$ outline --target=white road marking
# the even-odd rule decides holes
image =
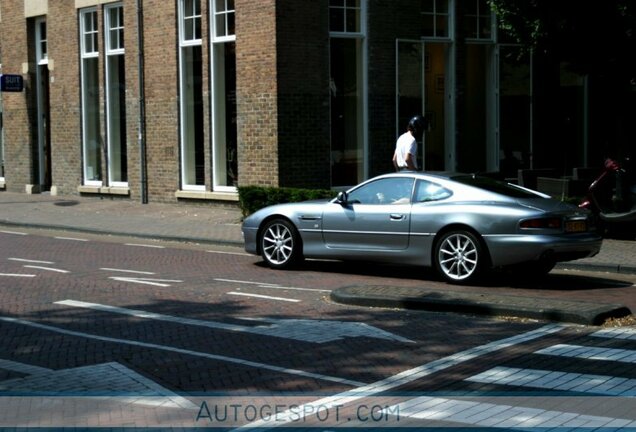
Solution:
[[[241,284],[246,284],[253,285],[264,288],[273,289],[294,290],[298,291],[321,292],[331,292],[331,290],[321,289],[302,288],[296,287],[287,287],[275,284],[260,282],[247,281],[227,279],[216,278],[213,280],[221,282],[227,282]]]
[[[142,284],[163,287],[167,287],[171,286],[170,283],[180,283],[184,281],[180,280],[159,279],[149,278],[144,278],[122,277],[109,277],[109,279],[125,282]]]
[[[238,358],[219,355],[156,344],[109,337],[86,333],[73,331],[20,319],[0,316],[0,321],[27,326],[38,329],[76,337],[80,337],[110,343],[114,343],[164,351],[174,352],[191,356],[204,358],[216,361],[221,361],[248,367],[268,370],[284,374],[299,376],[306,378],[333,382],[354,387],[362,386],[364,383],[347,379],[309,372],[262,363]]]
[[[609,396],[636,396],[636,379],[632,379],[603,375],[558,372],[547,370],[527,369],[504,367],[496,367],[467,379],[465,381],[501,385],[507,385],[584,393]]]
[[[123,269],[109,268],[100,268],[100,270],[107,271],[120,272],[129,273],[140,274],[149,275],[153,275],[156,273],[152,272],[142,271]]]
[[[263,286],[278,286],[280,285],[262,282],[247,281],[239,280],[226,279],[218,278],[213,279],[216,281],[223,282],[227,282],[241,284],[245,284]]]
[[[48,267],[31,265],[25,265],[22,267],[28,268],[37,269],[54,272],[63,273],[70,273],[70,271],[66,270]]]
[[[247,293],[235,292],[229,292],[226,294],[230,295],[257,298],[269,300],[279,301],[292,302],[297,303],[302,301],[299,301],[301,300],[278,297],[269,296],[256,294]]]
[[[365,337],[411,343],[412,341],[363,323],[319,320],[256,318],[239,318],[244,320],[268,323],[272,325],[247,326],[178,317],[154,313],[146,311],[130,309],[107,305],[71,300],[62,300],[54,303],[60,305],[84,308],[131,316],[139,318],[150,319],[222,330],[248,333],[315,343],[325,343],[353,337]]]
[[[152,248],[161,249],[165,249],[165,246],[156,245],[142,244],[126,243],[125,246],[139,247]]]
[[[86,239],[69,237],[54,237],[56,239],[61,240],[74,241],[83,242],[87,242],[90,240]]]
[[[601,416],[596,416],[570,412],[557,411],[518,406],[487,403],[431,397],[418,397],[403,403],[389,407],[382,411],[386,414],[399,412],[400,418],[405,417],[426,420],[452,422],[474,426],[504,428],[590,428],[634,426],[636,422],[632,419],[623,419]]]
[[[29,375],[51,372],[53,370],[47,368],[36,366],[4,359],[0,359],[0,368],[3,369]]]
[[[361,322],[350,322],[319,320],[262,318],[258,317],[240,317],[240,319],[247,321],[269,323],[274,325],[268,327],[260,326],[255,328],[252,332],[272,336],[287,338],[291,338],[310,342],[321,343],[344,339],[348,337],[364,337],[402,342],[407,343],[415,343],[414,341],[388,332]]]
[[[612,361],[626,363],[636,363],[636,350],[606,348],[604,347],[592,347],[563,344],[558,344],[535,352],[536,354],[540,354],[564,357],[573,358],[607,361]]]
[[[17,258],[8,258],[8,260],[20,262],[34,263],[37,264],[54,264],[54,262],[48,261],[36,260]]]
[[[253,256],[253,255],[246,253],[234,252],[216,251],[212,250],[208,250],[205,252],[211,253],[227,255],[246,256]]]
[[[18,274],[4,273],[0,273],[0,276],[5,277],[16,277],[31,278],[36,276],[37,275],[29,274]]]
[[[12,231],[1,230],[0,233],[14,235],[20,235],[24,236],[28,235],[28,233]]]
[[[378,395],[422,378],[465,362],[473,360],[481,356],[508,348],[528,341],[537,339],[560,331],[566,326],[551,324],[531,331],[498,341],[466,350],[412,369],[406,370],[398,374],[365,386],[357,388],[351,391],[344,392],[299,406],[297,410],[289,410],[277,414],[275,422],[263,420],[256,421],[236,429],[249,429],[267,427],[277,427],[294,422],[298,412],[302,412],[305,407],[309,409],[317,406],[324,407],[323,409],[334,409],[367,397]]]
[[[608,328],[602,329],[590,335],[592,336],[605,338],[616,339],[636,340],[636,328],[632,327],[619,327],[615,328]]]

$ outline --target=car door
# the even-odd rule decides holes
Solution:
[[[349,192],[346,203],[330,203],[323,215],[323,239],[327,248],[338,249],[345,249],[353,251],[376,250],[402,250],[408,247],[409,239],[411,204],[411,199],[413,188],[413,177],[397,177],[381,178],[365,184]]]

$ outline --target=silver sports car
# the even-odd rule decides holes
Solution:
[[[375,177],[358,185],[329,201],[280,204],[261,209],[245,219],[242,227],[246,252],[260,255],[271,268],[286,268],[305,258],[354,259],[434,267],[441,277],[452,283],[470,283],[489,269],[517,266],[528,273],[545,275],[558,262],[593,256],[599,252],[603,240],[594,230],[591,216],[588,212],[535,191],[477,175],[446,173],[400,172]]]

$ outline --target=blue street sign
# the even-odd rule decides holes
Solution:
[[[0,74],[0,91],[5,92],[22,92],[24,88],[24,81],[22,75]]]

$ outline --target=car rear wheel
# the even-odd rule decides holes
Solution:
[[[461,230],[447,232],[437,241],[435,249],[435,267],[439,274],[447,281],[451,283],[466,283],[474,281],[480,274],[484,266],[486,259],[480,240],[475,235],[468,231]]]
[[[262,256],[265,262],[272,268],[281,269],[289,267],[298,261],[301,256],[301,242],[297,231],[291,222],[283,219],[275,219],[268,222],[263,229],[260,242]]]

